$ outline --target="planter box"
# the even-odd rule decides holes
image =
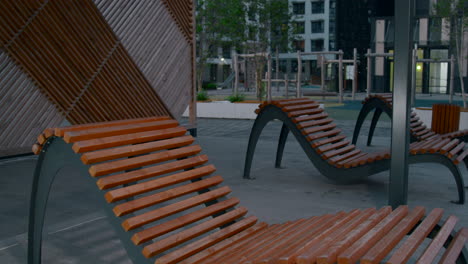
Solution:
[[[241,102],[237,103],[232,103],[228,101],[215,101],[211,102],[197,102],[197,117],[204,118],[215,118],[238,119],[255,119],[258,115],[254,112],[258,107],[259,103],[245,103]],[[184,117],[188,117],[188,107],[182,115]],[[319,107],[323,107],[322,103]]]
[[[419,107],[415,109],[414,110],[417,114],[422,122],[429,128],[431,128],[432,118],[432,108],[427,108]],[[468,112],[464,111],[463,110],[460,114],[460,119],[459,130],[461,130],[468,129]]]

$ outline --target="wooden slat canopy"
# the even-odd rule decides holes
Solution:
[[[193,44],[191,40],[193,23],[192,11],[193,5],[191,0],[182,1],[170,5],[161,0],[128,1],[118,0],[90,0],[70,1],[48,0],[35,1],[29,0],[7,0],[0,3],[0,101],[0,156],[24,153],[23,148],[34,142],[37,132],[51,126],[58,126],[65,120],[72,124],[78,124],[155,116],[171,116],[178,119],[192,98],[193,80]]]

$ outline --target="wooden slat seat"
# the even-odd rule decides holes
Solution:
[[[81,160],[75,155],[69,156],[89,167],[90,173],[86,177],[97,185],[96,191],[102,192],[102,203],[110,205],[112,220],[117,222],[117,231],[123,234],[127,251],[131,250],[149,263],[296,263],[351,263],[359,260],[363,263],[372,263],[385,257],[392,259],[405,260],[417,249],[426,253],[420,258],[420,263],[429,263],[435,254],[444,254],[443,259],[450,261],[459,257],[466,242],[467,230],[463,229],[454,237],[450,236],[457,221],[456,217],[450,216],[439,232],[435,226],[441,218],[443,209],[436,209],[424,218],[425,210],[419,206],[411,210],[405,205],[394,211],[390,208],[354,210],[309,217],[273,225],[261,222],[246,209],[237,197],[228,197],[232,190],[227,186],[219,186],[223,181],[222,177],[215,174],[216,168],[208,163],[208,156],[199,154],[201,149],[191,136],[186,135],[186,130],[180,127],[168,128],[175,132],[183,129],[184,133],[169,132],[167,128],[155,127],[145,132],[130,130],[127,122],[110,126],[114,132],[120,126],[127,132],[109,133],[94,133],[94,128],[86,127],[71,129],[77,135],[92,134],[93,139],[78,137],[74,143],[68,143],[68,147],[81,156]],[[388,158],[388,153],[362,153],[347,141],[343,135],[332,135],[317,137],[318,141],[312,141],[327,161],[344,166],[357,160],[359,164]],[[55,134],[45,139],[47,146],[40,155],[46,155],[50,148],[64,140]],[[74,147],[90,141],[101,146],[88,150]],[[435,240],[427,246],[420,242],[430,234],[435,234]],[[444,251],[443,246],[453,239],[448,249]],[[453,153],[453,148],[446,148],[446,154]],[[465,153],[456,152],[454,157],[459,157]],[[395,249],[400,240],[404,246]],[[439,145],[431,145],[437,153]],[[135,134],[144,136],[138,141]],[[377,242],[381,239],[390,243]],[[325,131],[313,134],[329,133]],[[113,142],[106,145],[101,142]],[[405,239],[412,230],[412,235]]]

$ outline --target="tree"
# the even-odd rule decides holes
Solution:
[[[197,0],[196,7],[196,30],[198,43],[197,44],[197,90],[200,91],[202,87],[202,81],[204,70],[206,67],[208,59],[218,57],[217,51],[218,47],[236,45],[245,41],[245,31],[246,27],[245,12],[245,7],[244,0]]]
[[[452,49],[456,58],[461,90],[462,93],[463,105],[466,109],[467,105],[467,101],[464,84],[463,75],[463,69],[467,66],[463,64],[464,59],[463,55],[463,51],[467,48],[464,44],[464,35],[468,28],[468,18],[464,15],[468,15],[468,0],[438,0],[434,5],[435,15],[445,19],[451,23],[446,23],[446,27],[441,29],[450,32],[450,37],[454,47]]]

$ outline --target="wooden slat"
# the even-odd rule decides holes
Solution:
[[[193,263],[191,264],[199,263],[211,256],[232,246],[238,245],[246,242],[250,239],[254,239],[257,235],[262,233],[263,230],[264,232],[269,225],[263,222],[250,228],[231,237],[227,238],[211,247],[207,249],[202,251],[199,253],[184,260],[180,261],[180,264],[184,264]]]
[[[311,135],[307,135],[307,139],[308,141],[312,141],[323,138],[328,137],[335,136],[342,132],[341,129],[334,129],[326,132],[318,133]]]
[[[453,158],[458,152],[462,151],[464,147],[467,144],[464,142],[460,142],[457,146],[448,152],[447,155],[449,158]]]
[[[337,135],[339,136],[332,137],[325,139],[313,142],[311,145],[313,148],[317,148],[324,145],[337,142],[341,140],[346,138],[346,136],[344,135]]]
[[[346,168],[350,168],[351,166],[351,162],[355,160],[356,159],[362,158],[362,157],[367,155],[367,153],[358,152],[358,153],[351,156],[338,162],[335,164],[338,168],[342,168],[342,167]]]
[[[174,219],[166,221],[162,223],[148,228],[143,230],[136,233],[132,236],[132,240],[135,245],[139,245],[157,237],[161,236],[175,230],[189,225],[192,223],[219,213],[237,205],[239,202],[239,198],[231,198],[220,202],[184,215],[178,217]]]
[[[175,120],[162,120],[160,121],[148,122],[136,124],[129,124],[117,126],[97,128],[88,129],[76,131],[70,131],[64,133],[64,141],[68,143],[73,143],[79,141],[87,140],[106,137],[129,134],[130,133],[135,133],[176,127],[178,126],[178,122]]]
[[[152,177],[162,175],[168,173],[174,172],[180,170],[191,168],[204,164],[208,161],[208,157],[205,155],[202,155],[180,160],[179,160],[137,170],[119,174],[103,177],[98,179],[97,184],[100,189],[107,189],[115,187],[119,185],[127,184]]]
[[[140,118],[121,120],[106,122],[92,123],[79,125],[75,125],[66,127],[59,127],[54,129],[55,131],[54,133],[56,136],[63,137],[66,131],[67,132],[78,131],[87,129],[98,128],[118,126],[130,124],[134,124],[141,123],[156,121],[164,120],[168,120],[169,118],[168,116],[164,116],[162,117],[158,117]]]
[[[293,100],[287,100],[289,99],[283,100],[273,101],[272,103],[279,106],[280,107],[282,107],[294,105],[307,104],[309,104],[315,102],[311,100],[306,98],[296,98]]]
[[[444,253],[440,261],[439,260],[439,264],[444,264],[455,263],[462,250],[466,243],[468,239],[468,228],[464,228],[457,232],[457,233],[452,241],[449,246]]]
[[[179,148],[173,150],[169,150],[141,156],[125,159],[103,163],[97,164],[90,167],[89,172],[91,176],[95,177],[122,171],[141,167],[170,160],[187,157],[197,154],[201,151],[201,147],[197,145]]]
[[[226,186],[213,190],[184,200],[147,212],[134,216],[130,217],[123,221],[122,225],[126,231],[132,230],[147,224],[161,219],[199,205],[219,198],[225,196],[231,192],[230,188]]]
[[[315,149],[318,154],[321,154],[328,151],[341,148],[350,144],[350,141],[346,140],[331,144],[330,144],[323,146],[319,147]]]
[[[287,113],[288,117],[292,118],[293,117],[301,116],[306,115],[312,115],[323,112],[323,109],[319,108],[315,108],[311,109],[301,110],[289,112]]]
[[[325,125],[321,126],[309,127],[302,130],[302,134],[305,135],[311,134],[319,132],[326,131],[336,128],[337,125],[332,123],[332,124]]]
[[[453,148],[459,144],[460,140],[456,139],[452,139],[449,143],[441,148],[440,151],[443,154],[445,154]]]
[[[329,115],[322,110],[320,113],[312,115],[296,117],[297,118],[292,118],[291,120],[295,123],[308,122],[306,121],[317,120],[322,119],[328,117]]]
[[[361,150],[357,149],[342,155],[330,158],[328,161],[330,164],[334,164],[341,161],[348,159],[361,153]]]
[[[455,226],[458,221],[458,218],[452,215],[447,219],[442,227],[435,237],[431,242],[424,252],[420,257],[417,262],[417,264],[433,263],[434,260],[437,256],[444,245],[444,244],[450,235]]]
[[[109,203],[114,202],[121,200],[147,192],[163,188],[168,186],[177,184],[185,181],[197,179],[211,174],[217,170],[213,165],[208,165],[202,167],[174,174],[152,180],[139,183],[129,186],[116,189],[110,191],[105,194],[105,198]]]
[[[81,153],[103,149],[108,148],[115,147],[132,144],[136,144],[151,141],[165,139],[185,135],[187,131],[184,127],[177,127],[175,128],[164,129],[156,132],[152,131],[136,133],[132,134],[115,136],[111,137],[81,141],[74,143],[72,149],[77,153]]]
[[[451,140],[452,139],[445,139],[441,141],[437,144],[431,147],[429,150],[430,153],[434,153],[438,152],[441,148],[447,145]]]
[[[341,264],[345,264],[354,263],[360,258],[377,242],[383,237],[402,219],[408,214],[408,206],[400,206],[385,218],[373,228],[357,241],[350,247],[338,256],[338,262]]]
[[[222,215],[207,221],[193,227],[180,232],[179,233],[158,241],[149,245],[145,246],[143,250],[143,254],[148,258],[156,255],[179,244],[189,240],[213,229],[228,223],[232,222],[232,221],[241,217],[247,213],[247,209],[243,207],[239,208]]]
[[[390,252],[409,232],[418,222],[424,215],[425,209],[421,207],[417,207],[410,213],[404,218],[391,230],[372,247],[361,259],[361,263],[366,264],[371,264],[380,263]],[[399,263],[405,263],[403,262],[396,262]],[[410,248],[412,248],[412,244]]]
[[[155,194],[147,196],[130,201],[120,204],[116,205],[113,210],[116,216],[122,216],[162,202],[179,197],[183,195],[199,191],[219,184],[223,181],[222,177],[218,176],[214,176],[194,183],[188,184]]]
[[[391,213],[391,208],[387,206],[382,208],[371,216],[366,220],[361,223],[354,229],[350,232],[341,240],[336,243],[327,249],[327,250],[317,257],[317,263],[321,264],[334,263],[337,261],[337,256],[340,254],[348,247],[376,225],[386,216]]]
[[[301,129],[313,126],[324,125],[328,124],[334,121],[332,120],[334,119],[327,118],[323,118],[325,119],[321,119],[313,121],[302,122],[298,124],[297,125],[298,128]]]
[[[85,164],[90,164],[122,158],[127,157],[135,156],[157,151],[165,149],[171,149],[180,147],[192,144],[194,142],[194,138],[191,136],[183,136],[180,137],[164,140],[153,142],[151,142],[135,145],[120,147],[115,148],[84,153],[81,157],[82,162]]]
[[[355,149],[355,145],[351,145],[338,149],[330,151],[327,152],[322,155],[323,159],[329,159],[338,155],[342,155],[343,154],[351,151]]]
[[[220,230],[193,243],[176,250],[160,258],[155,262],[158,264],[166,264],[180,263],[180,261],[205,249],[219,242],[224,241],[230,237],[239,233],[248,228],[252,226],[256,223],[258,219],[254,216],[251,216],[238,222]]]
[[[438,223],[441,219],[443,214],[443,209],[437,208],[431,212],[417,228],[409,237],[400,247],[396,252],[394,252],[388,263],[403,263],[407,262],[412,255],[423,241]]]
[[[282,110],[286,112],[301,110],[317,108],[319,107],[319,104],[315,103],[310,103],[312,104],[306,104],[296,105],[286,106],[282,107]]]

